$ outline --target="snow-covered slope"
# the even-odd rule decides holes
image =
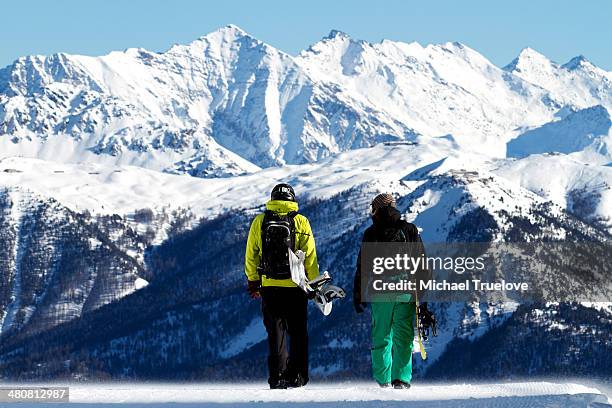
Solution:
[[[612,228],[612,170],[609,166],[589,165],[562,154],[532,155],[520,160],[497,161],[493,171],[497,174],[516,183],[548,200],[552,201],[569,211],[592,223],[598,224],[608,229]]]
[[[481,156],[461,157],[462,156],[439,161],[418,169],[403,179],[423,182],[402,199],[406,203],[407,209],[406,218],[423,229],[422,235],[424,240],[430,242],[445,242],[449,241],[470,242],[449,236],[463,217],[475,210],[485,210],[492,217],[491,222],[504,226],[506,222],[500,214],[501,210],[510,215],[525,213],[531,208],[546,202],[543,198],[522,187],[488,171],[488,167],[494,166],[497,161],[488,161]],[[503,240],[503,234],[499,235],[482,236],[483,242]],[[485,233],[485,225],[474,225],[474,230],[469,233]],[[551,208],[551,211],[559,211],[561,208]]]
[[[18,186],[0,188],[0,252],[2,256],[0,267],[0,334],[40,331],[73,319],[129,294],[137,289],[137,281],[142,273],[142,268],[136,260],[125,255],[101,228],[103,221],[98,219],[98,226],[86,215],[75,213],[52,198],[45,197]],[[133,239],[131,244],[136,245]]]
[[[409,405],[424,407],[507,407],[528,406],[532,408],[558,406],[573,408],[597,406],[603,408],[609,406],[607,396],[595,387],[572,383],[538,382],[515,382],[509,383],[415,385],[411,390],[397,390],[381,389],[371,383],[332,384],[309,384],[306,389],[282,390],[270,391],[265,384],[256,383],[235,385],[211,384],[157,384],[153,386],[137,383],[126,385],[105,384],[93,385],[70,384],[70,402],[99,407],[114,407],[120,402],[122,406],[133,407],[149,406],[154,408],[170,405],[192,404],[202,407],[212,407],[221,405],[229,407],[257,406],[268,407],[322,407],[332,405],[342,407],[402,407]],[[19,406],[37,408],[42,405],[38,403],[21,403]]]
[[[453,154],[451,144],[442,140],[437,143],[422,145],[386,146],[382,144],[337,155],[313,164],[268,169],[240,177],[204,179],[167,174],[134,166],[107,166],[94,163],[78,164],[65,164],[37,159],[9,158],[0,161],[0,185],[22,187],[56,199],[76,211],[88,211],[98,214],[130,214],[139,209],[146,208],[157,209],[165,207],[188,208],[200,217],[210,217],[232,208],[250,208],[264,203],[274,185],[282,180],[293,184],[301,201],[313,198],[323,199],[365,182],[382,183],[397,179],[419,167]]]
[[[360,186],[367,186],[368,191],[394,191],[403,198],[407,219],[416,222],[423,231],[424,238],[430,242],[445,242],[458,219],[476,208],[483,208],[494,215],[502,209],[510,214],[528,210],[532,206],[551,202],[558,211],[564,209],[595,225],[611,228],[612,211],[611,198],[612,171],[609,166],[589,165],[565,155],[534,155],[521,159],[492,159],[484,155],[459,152],[447,139],[433,139],[430,143],[390,146],[383,144],[339,154],[312,164],[269,168],[252,174],[237,177],[205,179],[168,174],[133,166],[111,167],[93,163],[76,165],[21,158],[8,158],[0,161],[0,185],[33,192],[57,201],[74,211],[103,215],[119,214],[130,220],[143,211],[150,211],[159,219],[176,210],[192,216],[192,224],[199,219],[219,216],[229,211],[257,207],[265,202],[272,187],[279,182],[289,182],[294,186],[300,201],[331,199],[336,195]],[[160,228],[157,242],[165,236],[164,231],[172,221],[171,215]]]
[[[612,158],[612,151],[610,143],[612,139],[610,114],[607,109],[600,105],[573,112],[558,121],[551,122],[526,132],[513,139],[507,143],[507,157],[523,158],[532,154],[555,152],[568,154],[576,152],[581,152],[587,149],[599,157],[598,163],[608,163]]]

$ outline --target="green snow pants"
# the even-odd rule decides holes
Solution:
[[[371,352],[373,377],[380,384],[391,383],[392,380],[400,380],[407,383],[411,383],[412,373],[412,357],[414,333],[415,303],[391,302],[372,302],[371,306],[372,324],[372,347]]]

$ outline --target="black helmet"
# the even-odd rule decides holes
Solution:
[[[289,184],[282,183],[276,185],[273,189],[271,193],[271,199],[274,200],[292,201],[294,202],[296,201],[295,197],[295,193],[293,189]]]

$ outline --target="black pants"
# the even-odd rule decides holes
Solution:
[[[280,287],[262,287],[261,291],[263,320],[268,334],[268,354],[269,383],[277,382],[279,378],[294,379],[299,373],[304,381],[308,381],[308,344],[307,321],[307,299],[305,293],[297,287],[290,288]],[[287,350],[287,336],[289,344],[289,350]]]

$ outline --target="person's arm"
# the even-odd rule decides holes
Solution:
[[[261,228],[262,216],[258,215],[253,221],[251,225],[247,241],[245,256],[245,274],[248,280],[253,282],[261,279],[257,270],[261,259]]]
[[[356,268],[354,277],[353,288],[353,304],[356,312],[361,314],[364,310],[362,302],[361,293],[361,247],[357,257]]]
[[[302,216],[301,219],[302,226],[301,231],[298,231],[298,238],[302,244],[301,243],[300,248],[305,254],[304,267],[308,279],[312,280],[319,276],[320,273],[316,251],[316,246],[314,236],[309,222],[306,217]]]
[[[368,235],[369,229],[364,232],[360,246],[357,258],[353,286],[353,304],[356,312],[361,314],[364,310],[364,302],[362,301],[361,290],[362,290],[361,285],[361,243],[369,241]]]

